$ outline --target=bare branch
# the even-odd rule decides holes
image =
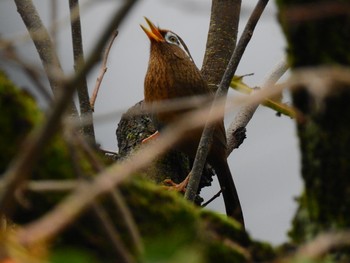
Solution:
[[[113,32],[112,37],[105,51],[104,55],[103,60],[99,74],[96,81],[95,87],[93,91],[93,93],[91,97],[90,104],[93,111],[94,111],[95,102],[99,91],[100,86],[102,82],[104,76],[107,70],[107,62],[109,54],[110,51],[114,41],[118,34],[118,32],[117,30]]]
[[[256,25],[264,9],[268,2],[268,0],[259,0],[248,21],[236,48],[231,57],[227,67],[220,83],[217,91],[215,96],[214,103],[222,97],[226,96],[230,83],[238,66],[240,60],[244,52],[246,47],[250,40]],[[209,151],[209,147],[212,141],[214,131],[214,127],[212,125],[206,124],[198,147],[196,157],[191,171],[191,175],[187,189],[185,194],[185,198],[189,200],[193,201],[198,190],[200,180],[203,168]],[[212,119],[210,116],[208,119]]]
[[[57,79],[57,75],[63,77],[64,73],[61,66],[50,37],[48,32],[43,24],[37,11],[31,0],[14,0],[18,11],[21,16],[24,23],[25,24],[39,55],[50,84],[52,90],[55,95],[58,96],[59,91],[61,84]],[[77,116],[77,110],[74,104],[72,98],[69,101],[69,107],[70,111],[73,115]],[[40,35],[40,38],[36,37],[39,31]],[[55,74],[51,73],[55,70]]]
[[[71,22],[72,42],[73,48],[74,66],[76,72],[80,66],[84,64],[84,55],[82,39],[82,35],[80,18],[79,5],[79,0],[69,0],[69,4],[71,15]],[[89,122],[82,126],[83,133],[90,142],[91,143],[95,143],[95,133],[93,123],[93,119],[92,110],[90,106],[89,98],[87,81],[85,76],[82,80],[80,85],[77,87],[77,91],[80,107],[80,111],[81,115],[85,118],[89,120]],[[72,17],[74,11],[77,14],[75,18]]]
[[[246,129],[245,128],[253,116],[256,110],[259,105],[259,103],[250,104],[244,105],[236,115],[235,118],[227,130],[227,155],[229,155],[234,149],[239,147],[242,142],[242,134],[239,132]],[[288,66],[284,58],[282,61],[280,61],[268,76],[262,85],[262,89],[272,86],[278,81],[287,70]]]
[[[123,20],[132,6],[138,1],[134,0],[128,0],[121,8],[116,11],[108,25],[99,39],[89,58],[83,66],[79,68],[78,72],[67,80],[62,87],[63,92],[59,94],[58,98],[54,103],[47,119],[38,127],[32,131],[32,132],[25,141],[25,151],[21,151],[10,164],[8,169],[3,175],[3,179],[6,187],[0,194],[0,210],[2,214],[10,215],[12,210],[15,208],[15,202],[13,202],[13,195],[18,184],[25,180],[30,176],[31,172],[39,157],[41,152],[48,141],[59,129],[61,122],[61,118],[70,102],[74,93],[74,88],[79,85],[81,81],[100,57],[101,52],[103,49],[111,34],[115,29]]]

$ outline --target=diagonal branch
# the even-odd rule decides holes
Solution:
[[[112,19],[97,42],[85,64],[71,77],[62,86],[62,92],[54,103],[45,122],[30,133],[25,141],[25,150],[20,152],[10,164],[8,170],[3,174],[4,190],[0,192],[0,213],[9,216],[15,207],[14,194],[18,184],[28,179],[34,166],[37,162],[40,155],[46,144],[59,129],[63,115],[73,96],[74,92],[74,88],[80,84],[82,80],[100,58],[103,49],[111,34],[115,29],[123,20],[131,8],[137,1],[135,0],[127,0],[120,9],[117,9]]]
[[[227,67],[220,83],[214,99],[214,104],[221,98],[226,96],[231,81],[237,68],[244,51],[250,40],[256,25],[259,20],[262,13],[264,9],[268,2],[268,0],[259,0],[248,21],[236,48],[231,57]],[[214,131],[214,127],[210,124],[206,124],[198,147],[196,157],[191,171],[191,175],[187,189],[185,194],[185,198],[189,200],[193,201],[198,190],[200,180],[203,168],[209,151],[209,147],[211,143]],[[210,112],[209,119],[213,119],[210,116],[214,113]]]
[[[227,155],[229,155],[234,149],[239,147],[243,140],[241,132],[246,130],[245,128],[253,116],[257,108],[261,104],[257,103],[245,104],[236,115],[233,121],[227,130]],[[284,58],[283,60],[279,62],[266,79],[262,85],[261,89],[271,86],[275,84],[287,70],[288,66]]]

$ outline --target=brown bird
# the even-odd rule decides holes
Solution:
[[[192,96],[205,95],[210,95],[211,93],[199,70],[196,66],[183,40],[174,32],[156,27],[149,19],[145,18],[150,30],[141,25],[151,42],[149,62],[144,84],[144,90],[145,102],[149,104],[166,100]],[[244,225],[242,212],[239,200],[232,176],[227,162],[226,137],[223,119],[215,124],[215,129],[213,137],[213,142],[208,155],[207,160],[213,167],[218,177],[225,204],[227,215],[236,219]],[[189,132],[176,146],[179,150],[185,153],[191,158],[195,157],[199,142],[203,128]],[[154,113],[152,117],[159,131],[163,127],[175,121],[191,108],[186,110]]]

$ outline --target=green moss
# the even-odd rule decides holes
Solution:
[[[144,254],[138,256],[138,262],[189,262],[193,263],[218,262],[247,262],[251,259],[248,253],[254,252],[258,257],[252,256],[253,259],[268,259],[267,248],[258,243],[252,241],[237,222],[212,212],[205,211],[185,200],[181,194],[166,190],[162,187],[154,184],[140,176],[134,176],[120,185],[120,190],[135,220],[145,248]],[[23,140],[30,130],[41,122],[43,117],[32,98],[17,89],[4,75],[0,75],[0,112],[6,112],[0,121],[6,127],[0,130],[1,142],[0,147],[1,170],[5,170],[8,163],[21,148]],[[103,227],[96,220],[96,215],[89,209],[81,217],[56,239],[52,245],[53,259],[65,257],[61,252],[63,248],[75,251],[82,251],[82,255],[98,259],[102,262],[113,262],[114,248],[104,232]],[[64,141],[58,133],[51,141],[45,149],[32,175],[36,179],[58,179],[75,177],[70,155]],[[30,210],[18,209],[14,217],[15,222],[25,223],[38,217],[60,201],[62,194],[28,194],[26,196],[32,205]],[[127,248],[133,247],[128,234],[117,210],[109,195],[105,195],[100,203],[108,213],[116,229]],[[87,174],[91,174],[91,168],[88,162],[82,159],[80,165]],[[17,127],[13,122],[22,124]],[[70,260],[76,260],[75,256]]]
[[[2,71],[0,71],[0,128],[0,174],[4,172],[8,164],[12,158],[17,152],[25,136],[32,128],[32,127],[42,119],[42,115],[38,109],[34,100],[29,94],[16,88],[14,84],[10,81]]]
[[[185,231],[189,237],[194,238],[197,236],[196,229],[196,223],[199,218],[199,214],[195,206],[185,201],[180,194],[172,191],[168,191],[161,187],[140,178],[135,180],[131,180],[127,185],[127,187],[121,189],[124,197],[125,197],[129,206],[132,211],[138,211],[135,215],[135,219],[138,223],[143,225],[142,235],[153,238],[157,236],[163,237],[165,233],[171,235],[173,230],[178,235],[183,228],[183,226],[187,226]],[[149,220],[151,218],[157,218],[157,224]]]
[[[16,154],[25,148],[24,140],[31,130],[43,121],[43,114],[37,105],[33,97],[23,90],[17,88],[7,77],[4,73],[0,71],[0,141],[0,174],[4,172]],[[71,160],[69,156],[67,145],[59,133],[48,143],[39,159],[38,163],[34,168],[31,179],[51,179],[74,178],[74,174]],[[57,194],[52,194],[44,199],[42,195],[34,194],[28,196],[34,204],[30,210],[25,210],[19,209],[13,219],[17,222],[27,222],[48,210],[53,205],[62,197]]]
[[[205,228],[210,229],[216,233],[223,237],[228,238],[235,240],[244,246],[248,246],[250,244],[250,240],[247,234],[242,228],[241,224],[234,220],[229,218],[225,215],[216,213],[212,211],[205,210],[201,210],[200,216],[206,224]]]

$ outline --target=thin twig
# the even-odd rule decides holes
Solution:
[[[21,186],[21,189],[25,189],[25,190],[39,193],[46,192],[67,192],[73,190],[77,187],[79,186],[80,181],[74,180],[32,180],[25,183],[25,184]],[[2,179],[1,179],[0,184],[0,190],[2,190],[5,186]]]
[[[254,103],[252,104],[248,104],[244,105],[236,115],[234,119],[227,130],[227,155],[229,156],[234,149],[238,148],[242,141],[241,139],[237,137],[237,131],[241,129],[245,129],[245,128],[253,116],[256,110],[260,103]],[[262,89],[272,86],[278,81],[287,70],[288,68],[286,61],[283,59],[277,64],[265,80],[263,84],[261,85]]]
[[[19,66],[20,68],[28,77],[33,83],[35,88],[37,88],[38,92],[44,97],[47,102],[52,102],[52,96],[43,84],[41,83],[39,69],[34,66],[34,65],[26,63],[22,58],[19,58],[14,46],[10,43],[9,42],[4,51],[4,58],[9,60]]]
[[[103,60],[99,74],[96,81],[95,87],[93,91],[90,102],[91,108],[94,112],[95,103],[99,90],[101,84],[104,76],[108,68],[107,67],[107,62],[109,54],[110,51],[114,41],[118,34],[118,30],[115,30],[112,35],[111,39],[105,51],[103,58]]]
[[[58,131],[60,126],[62,117],[66,110],[73,96],[75,88],[86,75],[98,60],[103,49],[111,34],[115,29],[123,20],[132,6],[138,1],[135,0],[129,0],[119,9],[115,13],[112,17],[112,19],[97,42],[85,64],[71,77],[66,81],[62,87],[63,92],[59,94],[58,98],[54,103],[47,119],[38,127],[31,132],[25,141],[25,150],[21,151],[10,164],[8,169],[3,175],[3,179],[6,187],[0,194],[0,213],[9,216],[15,207],[14,197],[13,194],[18,184],[25,180],[30,176],[31,172],[39,157],[44,147],[52,136]]]
[[[71,15],[73,15],[73,12],[77,12],[77,16],[73,19],[71,16],[71,23],[72,43],[73,49],[74,67],[76,72],[84,63],[84,56],[82,36],[79,7],[79,0],[69,0],[69,6]],[[95,133],[93,123],[93,119],[92,110],[90,106],[89,98],[87,81],[85,76],[82,80],[80,85],[76,88],[78,96],[80,108],[80,114],[90,121],[82,126],[83,133],[90,142],[90,143],[95,144]]]
[[[233,53],[220,83],[217,91],[215,97],[214,102],[221,98],[226,96],[230,83],[232,79],[237,68],[241,58],[251,38],[256,25],[264,9],[268,2],[268,0],[259,0],[248,21],[245,27],[241,37],[236,48]],[[203,168],[209,151],[209,147],[211,143],[214,131],[214,126],[206,124],[198,147],[196,156],[191,172],[191,176],[186,190],[185,197],[187,200],[194,201],[196,194],[198,190],[200,180]],[[224,112],[222,110],[222,115]]]
[[[218,193],[217,193],[207,201],[201,205],[201,207],[205,207],[221,195],[222,191],[223,190],[219,190]]]

